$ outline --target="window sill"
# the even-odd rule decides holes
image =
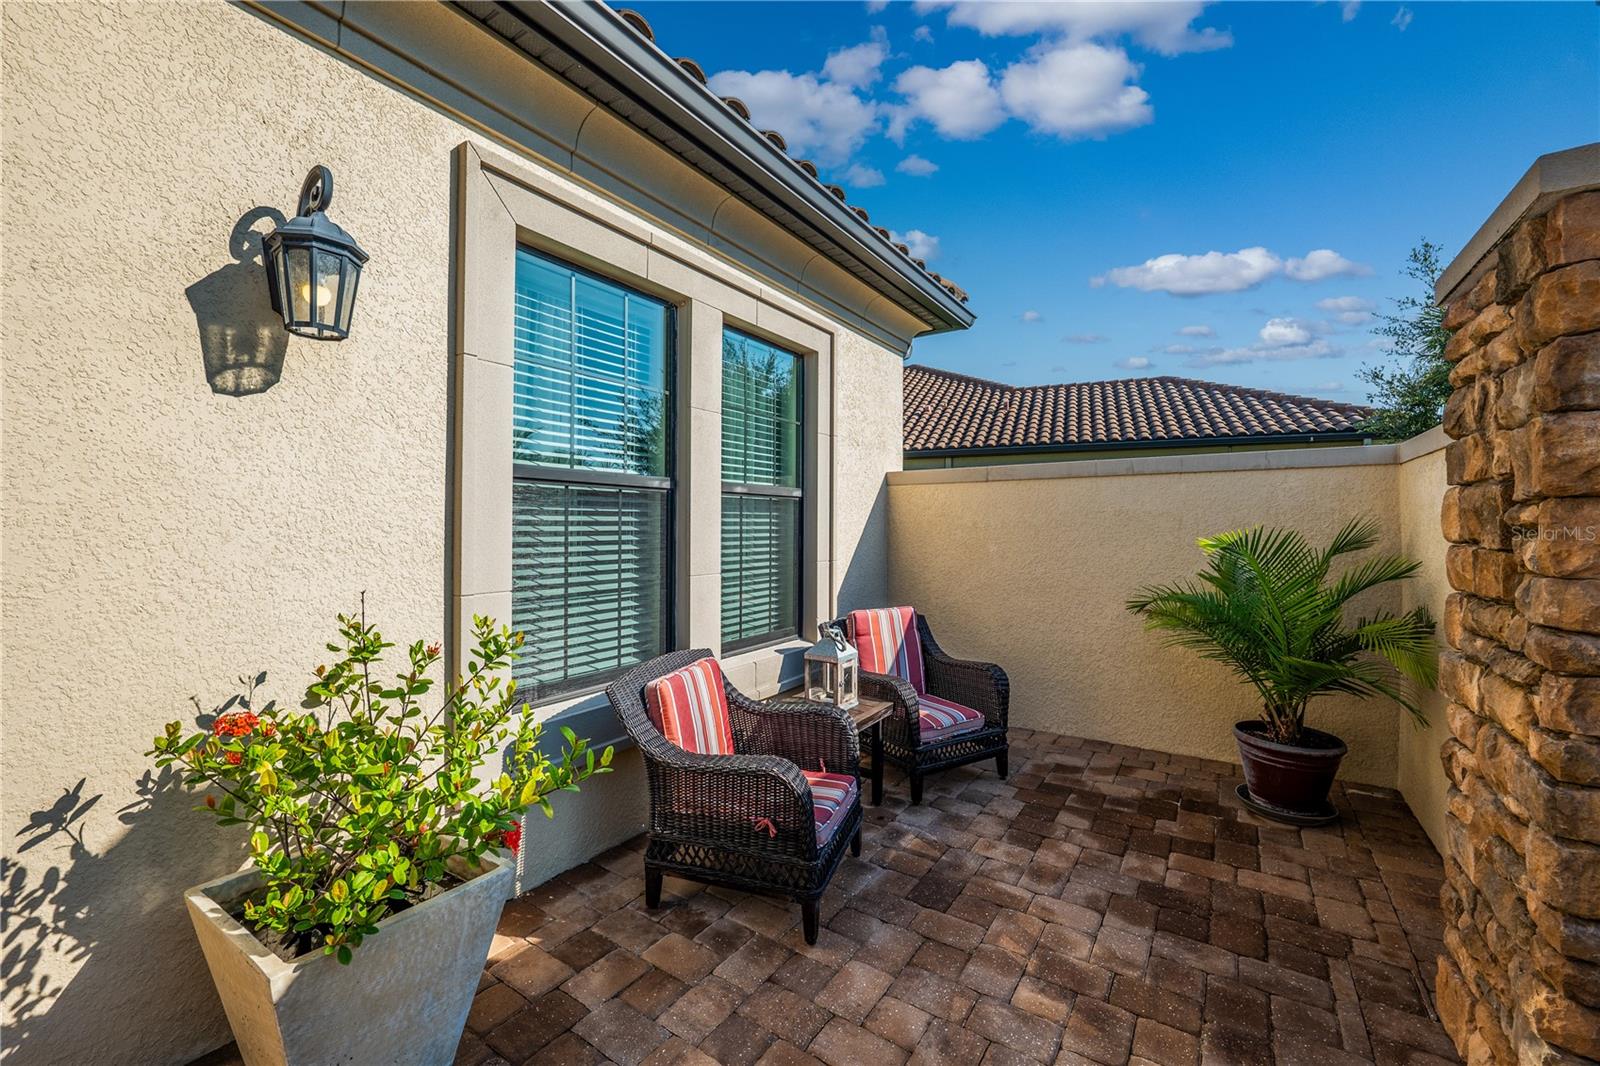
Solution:
[[[537,749],[551,759],[558,760],[566,744],[561,727],[571,728],[576,736],[589,742],[589,746],[598,752],[609,746],[620,752],[636,746],[633,739],[628,735],[611,703],[601,691],[569,696],[554,705],[560,708],[542,719],[543,729]]]
[[[733,645],[724,647],[724,655],[731,658],[737,656],[765,651],[797,643],[800,639],[798,631],[792,631],[766,637],[754,638],[749,642],[737,642]]]

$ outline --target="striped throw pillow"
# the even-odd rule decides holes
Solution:
[[[716,659],[706,658],[650,682],[645,691],[647,708],[653,722],[668,741],[686,751],[710,755],[735,755],[731,732],[730,718],[722,671]]]
[[[916,625],[916,611],[911,607],[891,608],[853,611],[851,617],[854,640],[860,659],[860,668],[865,672],[896,676],[907,680],[919,694],[925,691],[924,671],[920,643]]]

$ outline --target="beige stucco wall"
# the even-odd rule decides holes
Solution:
[[[1421,572],[1403,588],[1403,607],[1426,606],[1437,621],[1444,617],[1445,602],[1451,591],[1445,572],[1445,554],[1448,546],[1441,529],[1440,512],[1446,480],[1444,450],[1438,447],[1405,462],[1396,467],[1396,513],[1401,525],[1401,551],[1422,563]],[[1428,726],[1419,728],[1401,719],[1398,737],[1396,785],[1440,852],[1446,847],[1444,825],[1448,783],[1440,758],[1441,747],[1450,734],[1445,715],[1446,700],[1438,691],[1426,694],[1424,708],[1428,716]],[[1442,631],[1437,636],[1443,646]]]
[[[239,865],[238,840],[213,828],[172,780],[153,776],[143,753],[164,722],[210,708],[237,690],[236,678],[264,671],[267,695],[295,699],[333,615],[366,592],[369,611],[396,638],[439,637],[448,627],[453,149],[465,139],[499,154],[517,151],[500,130],[485,129],[241,8],[216,5],[78,5],[4,4],[4,212],[3,377],[3,676],[0,680],[6,927],[4,1059],[9,1063],[183,1063],[229,1036],[182,908],[180,890]],[[229,235],[257,207],[289,210],[307,166],[327,163],[338,181],[332,214],[371,254],[350,339],[338,345],[288,339],[269,318],[258,264],[236,262]],[[840,460],[877,468],[840,476],[830,583],[834,595],[873,601],[886,587],[882,471],[898,464],[899,363],[893,344],[861,338],[835,323],[841,382],[885,392],[839,448]],[[638,762],[627,756],[620,770],[560,813],[561,861],[581,859],[637,810]],[[555,83],[527,84],[529,66],[495,42],[460,67],[562,122],[584,110]],[[282,357],[281,381],[255,396],[219,395],[208,386],[201,325],[214,358],[225,340]],[[697,175],[635,138],[631,166],[687,212],[720,201]],[[435,8],[381,4],[372,17],[456,20],[417,34],[420,47],[486,34]],[[735,258],[754,268],[798,254],[791,239],[753,221]],[[882,313],[883,332],[906,328],[904,319]],[[382,59],[369,38],[349,44]],[[614,170],[591,177],[622,186]]]
[[[835,479],[835,580],[838,590],[836,609],[840,611],[882,604],[888,599],[891,564],[888,525],[887,473],[901,469],[902,399],[902,360],[897,354],[857,334],[844,334],[839,339],[835,362],[836,383],[834,421]]]
[[[893,599],[923,609],[943,646],[955,655],[999,662],[1012,678],[1011,721],[1017,725],[1195,756],[1237,761],[1230,725],[1256,713],[1251,692],[1221,666],[1164,646],[1123,605],[1139,586],[1189,577],[1203,565],[1196,537],[1255,524],[1295,526],[1322,543],[1353,515],[1372,514],[1385,523],[1381,552],[1403,549],[1396,513],[1396,450],[1387,446],[906,472],[889,479]],[[1341,735],[1351,747],[1341,772],[1350,780],[1393,787],[1399,766],[1398,709],[1329,697],[1313,705],[1311,724]],[[1389,606],[1399,607],[1399,593],[1387,592]]]

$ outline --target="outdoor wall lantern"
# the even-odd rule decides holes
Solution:
[[[281,314],[286,330],[297,335],[324,340],[343,340],[348,334],[362,267],[369,257],[344,229],[324,214],[333,197],[332,171],[320,164],[310,170],[301,189],[296,216],[269,234],[263,243],[272,309]]]
[[[847,641],[838,627],[825,623],[819,626],[820,640],[804,653],[804,691],[806,699],[817,702],[831,703],[843,710],[853,709],[859,703],[859,654]]]

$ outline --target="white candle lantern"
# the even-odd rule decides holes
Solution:
[[[857,706],[859,699],[859,655],[836,626],[825,624],[819,626],[820,638],[804,655],[805,696],[808,700],[833,704],[841,709],[850,710]]]

